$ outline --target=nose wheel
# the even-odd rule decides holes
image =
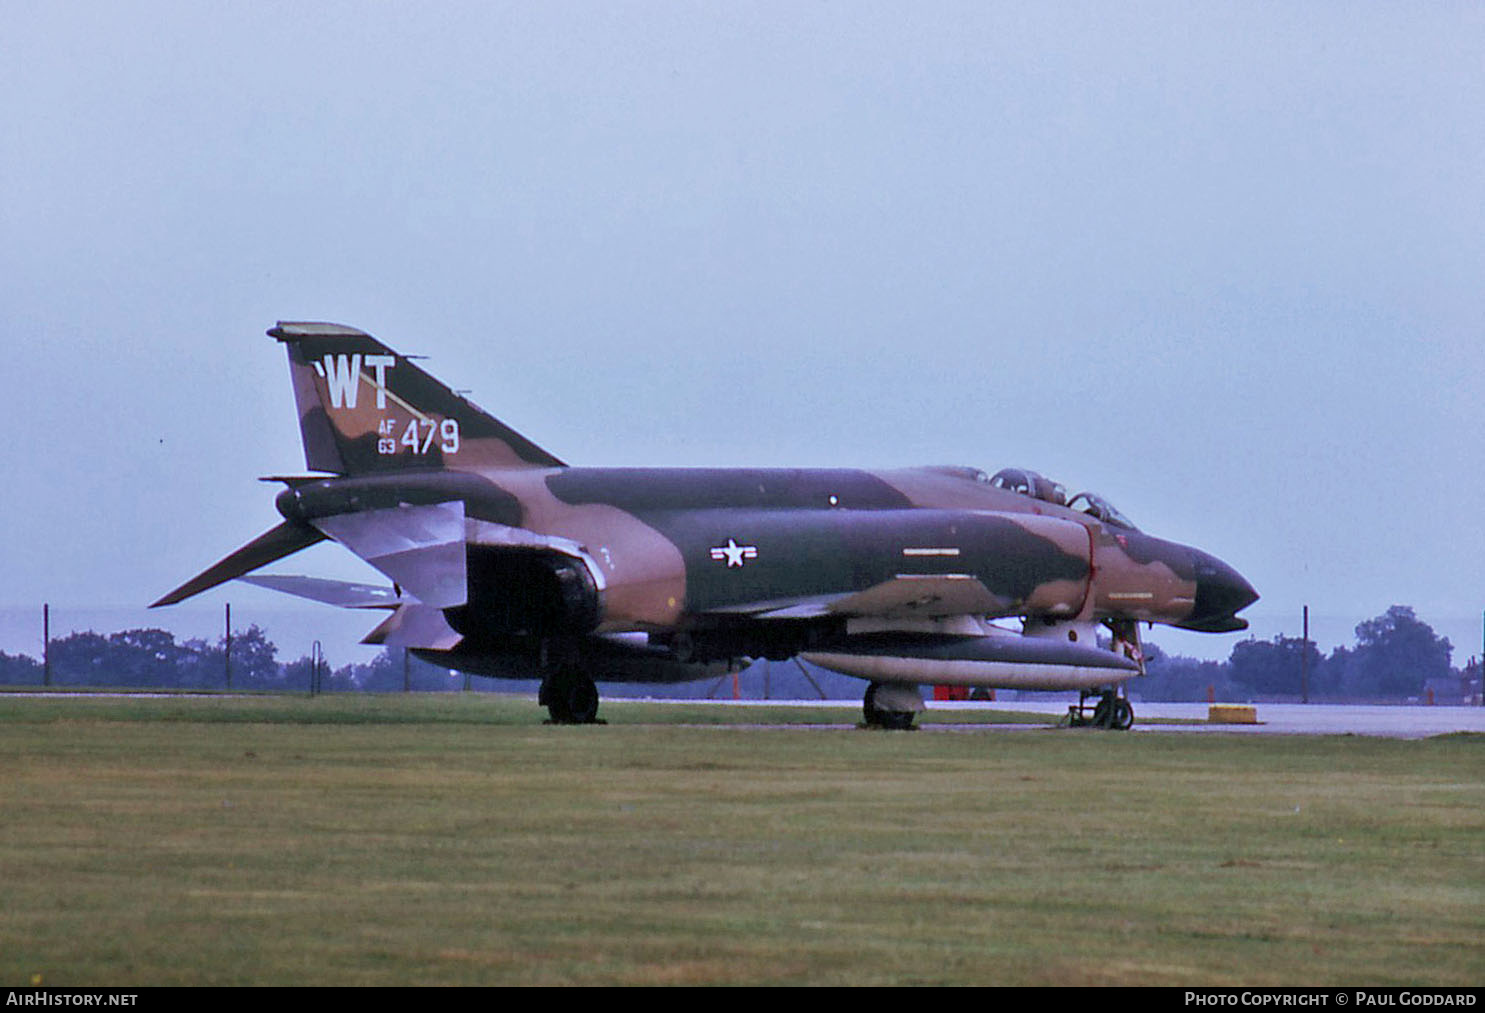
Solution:
[[[1090,709],[1089,700],[1094,694],[1085,691],[1081,693],[1079,703],[1069,707],[1068,723],[1074,727],[1091,726],[1106,730],[1128,730],[1134,723],[1134,713],[1130,701],[1117,695],[1117,690],[1109,689],[1096,694],[1097,700]]]

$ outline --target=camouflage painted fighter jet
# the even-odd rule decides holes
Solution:
[[[744,659],[801,659],[869,682],[863,706],[867,724],[905,729],[923,707],[920,684],[1081,691],[1082,713],[1102,727],[1127,728],[1134,714],[1118,688],[1142,672],[1139,621],[1219,633],[1247,628],[1237,613],[1258,598],[1247,580],[1206,552],[1143,534],[1102,498],[1086,492],[1073,497],[1037,473],[1009,468],[992,477],[970,467],[858,470],[582,468],[566,465],[362,331],[329,323],[281,323],[267,333],[286,346],[308,468],[320,474],[274,477],[287,486],[275,499],[284,521],[155,603],[171,605],[235,577],[337,606],[389,610],[364,642],[405,648],[436,664],[481,675],[541,679],[540,700],[555,722],[594,722],[600,701],[595,681],[680,682],[715,676]],[[326,538],[340,543],[393,581],[383,588],[301,577],[243,575]]]

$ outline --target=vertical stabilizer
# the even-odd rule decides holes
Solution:
[[[286,345],[308,469],[350,475],[412,469],[508,467],[560,467],[564,464],[366,333],[337,323],[281,322],[267,333]]]

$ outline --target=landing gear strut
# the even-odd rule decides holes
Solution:
[[[586,724],[597,723],[599,693],[592,679],[576,666],[564,664],[550,671],[543,680],[539,693],[539,704],[548,707],[551,722],[555,724]]]
[[[912,730],[916,709],[890,709],[887,705],[904,703],[902,687],[886,685],[874,682],[869,685],[863,701],[864,721],[867,726],[892,730]],[[917,710],[922,708],[921,698],[916,696],[916,690],[912,690],[913,698],[917,703]]]
[[[1101,691],[1082,691],[1078,704],[1069,706],[1068,724],[1075,727],[1091,725],[1104,730],[1128,730],[1134,724],[1134,715],[1132,707],[1128,700],[1119,696],[1114,688]],[[1088,699],[1095,695],[1099,698],[1093,706],[1090,718]]]

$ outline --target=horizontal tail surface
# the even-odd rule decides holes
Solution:
[[[237,550],[192,579],[153,603],[150,608],[174,604],[324,540],[326,536],[311,526],[291,521],[285,521]]]

